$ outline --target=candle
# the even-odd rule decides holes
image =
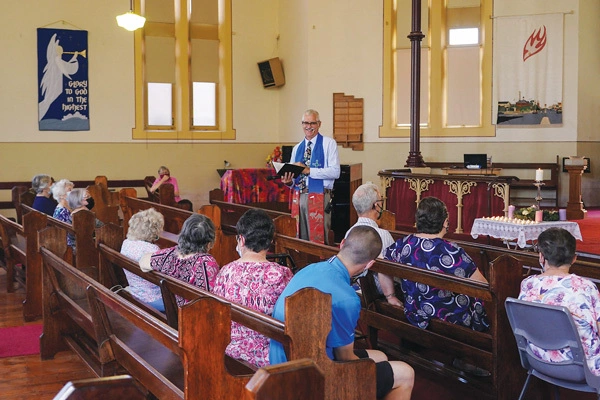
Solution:
[[[535,222],[542,222],[543,218],[543,211],[541,210],[539,210],[535,212]]]
[[[509,205],[508,210],[508,217],[509,219],[513,219],[514,217],[515,206],[513,205]]]
[[[559,220],[561,221],[565,221],[567,220],[566,215],[566,209],[559,209]]]
[[[536,171],[535,180],[538,181],[543,181],[543,170],[539,168]]]

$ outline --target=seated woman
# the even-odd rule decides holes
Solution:
[[[449,274],[482,282],[487,282],[472,260],[463,249],[443,239],[448,229],[448,212],[444,203],[435,197],[426,197],[420,201],[415,215],[417,232],[397,241],[386,250],[385,258],[392,261],[442,273]],[[489,329],[489,323],[481,300],[404,279],[400,284],[405,297],[404,304],[406,317],[412,324],[422,328],[427,328],[430,318],[439,318],[448,322],[465,326],[477,331],[483,331]]]
[[[191,201],[185,199],[181,200],[177,179],[171,176],[170,175],[170,170],[165,166],[161,166],[158,170],[159,177],[155,180],[151,188],[150,187],[150,192],[153,193],[159,189],[164,183],[168,183],[173,185],[174,191],[174,201],[178,203],[182,208],[193,212],[193,206]]]
[[[32,208],[36,210],[44,213],[48,215],[52,216],[57,205],[57,202],[50,198],[51,190],[53,181],[50,175],[40,174],[35,176],[32,181],[32,189],[36,192],[36,196],[33,203]]]
[[[74,185],[72,182],[66,179],[62,179],[54,184],[51,189],[53,197],[58,203],[53,213],[53,217],[61,221],[66,222],[70,217],[71,212],[68,208],[66,197],[68,193],[73,189]]]
[[[600,309],[600,294],[595,284],[587,279],[568,272],[576,257],[576,239],[567,230],[560,228],[550,228],[541,233],[538,238],[539,260],[542,267],[542,274],[526,277],[521,284],[519,299],[534,302],[567,307],[571,313],[580,336],[586,359],[590,370],[596,375],[600,375],[600,339],[599,335]],[[559,362],[572,359],[571,348],[556,350],[546,350],[530,344],[531,349],[536,356],[546,361]]]
[[[68,214],[64,213],[59,216],[66,217],[66,220],[62,221],[72,224],[73,220],[73,215],[78,212],[82,210],[87,210],[89,194],[86,189],[73,189],[67,193],[66,200],[69,213]],[[75,236],[71,233],[67,233],[67,245],[73,249],[73,254],[76,255],[76,247]]]
[[[207,253],[215,242],[215,228],[213,222],[206,216],[199,214],[192,214],[184,223],[180,233],[177,246],[160,250],[152,254],[147,254],[142,257],[139,262],[141,269],[146,272],[155,270],[186,282],[210,292],[214,286],[219,267],[213,256]],[[184,299],[178,298],[177,301],[180,306],[185,303]]]
[[[224,297],[228,300],[237,303],[268,315],[272,315],[274,306],[281,293],[291,279],[293,275],[290,269],[265,259],[267,252],[273,240],[275,229],[273,222],[264,210],[256,209],[251,209],[240,218],[236,226],[237,230],[237,248],[240,258],[224,266],[218,274],[213,293]],[[228,346],[226,352],[231,357],[244,360],[257,366],[262,367],[269,364],[269,338],[235,322],[232,322],[231,335],[231,342]]]
[[[138,262],[144,254],[153,253],[161,249],[154,243],[159,237],[159,233],[163,230],[164,224],[164,216],[154,209],[150,208],[139,212],[132,216],[128,223],[129,227],[127,233],[127,238],[123,241],[120,253],[137,262]],[[159,287],[131,272],[124,270],[129,285],[126,289],[135,298],[162,312],[165,310],[161,292]]]

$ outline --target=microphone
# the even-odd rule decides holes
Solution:
[[[267,181],[271,181],[277,179],[281,178],[279,177],[281,176],[275,175],[271,176],[267,176],[266,179]]]

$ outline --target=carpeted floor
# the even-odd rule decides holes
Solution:
[[[42,332],[43,326],[42,324],[31,324],[33,325],[28,325],[12,327],[0,328],[0,358],[21,356],[34,354],[38,354],[40,351],[40,347],[39,338]]]

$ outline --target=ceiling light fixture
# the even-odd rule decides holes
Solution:
[[[133,0],[130,0],[130,11],[124,14],[116,16],[117,25],[129,31],[134,31],[144,26],[146,18],[134,13],[133,10]]]

